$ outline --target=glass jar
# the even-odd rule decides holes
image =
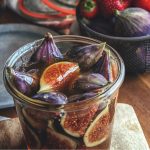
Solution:
[[[28,62],[30,57],[41,43],[43,39],[26,45],[22,47],[10,56],[5,65],[3,74],[5,86],[8,91],[12,96],[14,100],[16,107],[17,113],[21,123],[23,131],[26,137],[27,145],[29,149],[109,149],[110,145],[112,129],[113,125],[113,121],[119,89],[124,79],[125,71],[124,64],[121,58],[118,54],[114,49],[107,45],[106,44],[106,49],[110,49],[111,59],[114,63],[114,66],[116,71],[115,81],[103,92],[98,92],[97,95],[91,98],[87,98],[82,101],[69,103],[62,105],[52,105],[45,103],[41,101],[37,101],[24,95],[18,91],[12,82],[8,72],[7,71],[7,67],[11,67],[16,69]],[[100,41],[93,39],[80,36],[65,35],[63,36],[54,36],[54,40],[59,49],[65,54],[65,51],[73,48],[77,46],[93,44],[99,44]]]

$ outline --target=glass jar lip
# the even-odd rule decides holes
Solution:
[[[37,109],[50,110],[55,110],[53,111],[59,110],[63,108],[64,110],[65,108],[67,109],[72,106],[76,104],[77,102],[69,103],[62,105],[52,105],[42,101],[38,101],[31,98],[23,94],[17,90],[13,84],[12,84],[7,71],[7,67],[13,67],[13,65],[17,62],[13,60],[15,58],[17,61],[16,56],[17,55],[19,55],[18,58],[27,52],[31,50],[31,48],[37,44],[41,43],[43,39],[41,39],[27,44],[21,47],[10,56],[7,60],[4,67],[3,74],[3,78],[5,86],[8,92],[16,99],[20,102],[32,107],[36,107]],[[117,79],[114,82],[107,90],[102,93],[99,94],[99,93],[95,96],[82,101],[77,103],[79,104],[84,105],[85,101],[88,103],[93,102],[93,99],[95,99],[98,97],[103,98],[114,93],[121,85],[124,79],[125,71],[125,69],[123,61],[119,54],[110,46],[106,44],[107,46],[117,58],[119,65],[119,71]],[[94,44],[99,44],[101,41],[94,39],[81,36],[73,35],[62,35],[58,36],[55,36],[53,37],[56,43],[59,42],[66,42],[64,41],[77,42],[84,43],[89,41]],[[18,53],[20,54],[17,54]]]

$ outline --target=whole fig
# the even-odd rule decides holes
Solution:
[[[31,57],[30,60],[30,62],[37,62],[42,63],[47,66],[48,65],[54,63],[56,59],[62,59],[63,57],[63,56],[58,48],[55,43],[51,34],[49,33],[48,32],[45,36],[45,38],[39,47]]]
[[[102,53],[105,47],[106,43],[101,43],[99,44],[91,45],[75,48],[77,49],[72,49],[70,50],[66,53],[67,57],[71,58],[72,59],[77,62],[78,62],[79,65],[82,70],[87,70],[93,66],[93,65],[97,63],[97,62],[100,58],[102,55]]]
[[[97,95],[97,93],[91,92],[87,93],[79,94],[72,95],[69,97],[68,98],[68,102],[77,102],[88,99],[89,98],[93,97]]]
[[[150,33],[150,12],[147,11],[141,8],[128,8],[123,11],[116,11],[116,15],[115,28],[115,33],[117,36],[126,37],[135,37],[149,35]]]
[[[15,86],[18,90],[19,91],[24,94],[28,96],[30,96],[37,92],[37,91],[39,88],[39,78],[37,70],[30,70],[28,73],[22,72],[17,71],[11,68],[9,68],[10,70],[11,75]]]
[[[47,92],[45,93],[39,93],[33,96],[32,98],[35,99],[41,100],[47,102],[51,104],[66,104],[67,102],[67,97],[63,94],[59,92]]]
[[[98,73],[89,73],[87,74],[83,74],[77,77],[74,81],[71,86],[71,90],[73,90],[81,92],[86,92],[97,89],[104,87],[106,85],[107,85],[108,82],[104,76]]]
[[[92,69],[94,73],[99,73],[105,77],[109,82],[112,82],[112,70],[110,62],[110,56],[109,52],[104,51],[102,56],[99,60],[93,67]]]

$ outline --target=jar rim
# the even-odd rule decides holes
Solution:
[[[43,39],[41,39],[27,44],[21,47],[10,56],[7,60],[5,64],[3,72],[3,76],[4,84],[7,90],[13,97],[16,100],[22,103],[31,107],[36,107],[34,108],[40,109],[54,111],[59,111],[63,109],[67,109],[72,108],[70,107],[74,105],[78,102],[74,102],[61,105],[52,105],[42,101],[37,101],[37,99],[35,103],[35,100],[23,94],[17,90],[13,84],[12,84],[7,71],[7,67],[13,67],[15,63],[16,63],[18,59],[16,58],[17,54],[19,59],[20,56],[22,56],[31,50],[37,43],[41,43]],[[82,101],[81,101],[77,103],[81,105],[80,106],[84,105],[85,101],[89,104],[92,102],[93,104],[93,99],[95,99],[98,97],[103,98],[114,93],[121,85],[124,79],[125,71],[125,69],[123,61],[121,57],[112,47],[107,44],[106,45],[111,51],[116,58],[117,56],[117,60],[119,64],[118,78],[117,76],[117,78],[111,86],[102,93],[99,94],[99,93],[92,97]],[[99,44],[101,41],[94,39],[81,36],[73,35],[61,35],[59,36],[55,36],[53,37],[55,42],[66,42],[64,41],[77,42],[84,43],[84,44],[90,41],[91,43],[95,44]],[[15,61],[14,59],[15,57]]]

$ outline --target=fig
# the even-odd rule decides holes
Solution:
[[[59,92],[49,92],[45,93],[39,93],[35,95],[31,98],[40,100],[45,101],[51,104],[66,104],[67,102],[67,97],[63,94]]]
[[[34,128],[40,130],[45,129],[47,126],[47,121],[46,120],[42,120],[36,117],[31,114],[32,112],[33,111],[29,108],[23,108],[22,111],[24,117],[29,124]]]
[[[36,62],[44,64],[46,66],[47,66],[53,63],[57,60],[59,59],[63,59],[63,56],[58,48],[55,43],[51,34],[52,33],[47,33],[45,36],[45,38],[39,47],[31,57],[29,62]]]
[[[30,96],[37,92],[39,88],[39,81],[38,72],[35,71],[37,70],[33,70],[27,73],[23,72],[21,72],[17,71],[12,68],[9,68],[9,71],[15,86],[18,90],[19,91],[24,94],[28,96]]]
[[[76,77],[79,73],[80,70],[78,64],[71,62],[63,61],[65,62],[61,62],[55,63],[47,67],[44,71],[40,79],[40,88],[39,93],[44,92],[48,92],[52,91],[56,90],[54,91],[65,89],[69,83],[70,81],[71,80]]]
[[[60,123],[65,132],[70,135],[74,137],[79,137],[83,136],[88,126],[92,120],[94,116],[98,109],[99,104],[93,104],[93,105],[89,107],[86,109],[77,111],[67,112],[66,112],[63,117],[62,115],[61,121]]]
[[[102,88],[107,85],[108,81],[105,78],[105,77],[98,73],[89,73],[85,74],[82,74],[77,77],[71,84],[70,86],[70,90],[73,90],[81,92],[86,92],[97,89]]]
[[[113,82],[112,75],[112,70],[111,66],[110,62],[111,64],[110,59],[110,52],[108,51],[109,52],[105,52],[107,51],[103,52],[102,56],[99,60],[93,67],[93,72],[102,74],[109,82]]]
[[[97,95],[97,93],[91,92],[87,93],[79,94],[72,95],[68,97],[68,102],[77,102],[88,99],[89,98],[93,97]]]
[[[102,53],[105,48],[106,43],[99,43],[101,44],[91,45],[86,46],[75,48],[77,49],[72,49],[70,50],[66,53],[67,57],[71,58],[72,59],[76,62],[78,62],[79,65],[82,70],[86,70],[90,69],[93,65],[97,63],[97,61],[101,58],[102,54]]]
[[[116,14],[115,29],[115,33],[117,36],[126,37],[134,37],[145,36],[150,34],[150,12],[147,11],[141,8],[128,8],[123,11],[118,11],[117,9]]]
[[[90,125],[86,131],[86,133],[85,133],[83,138],[84,142],[87,147],[93,147],[98,145],[105,141],[108,137],[109,131],[109,124],[110,116],[108,106],[108,104],[103,111],[99,113],[92,123]]]
[[[62,134],[57,132],[52,125],[52,121],[49,120],[48,125],[48,127],[46,131],[47,131],[47,142],[48,148],[55,149],[76,149],[77,145],[77,144],[74,140],[69,137],[66,136]]]

